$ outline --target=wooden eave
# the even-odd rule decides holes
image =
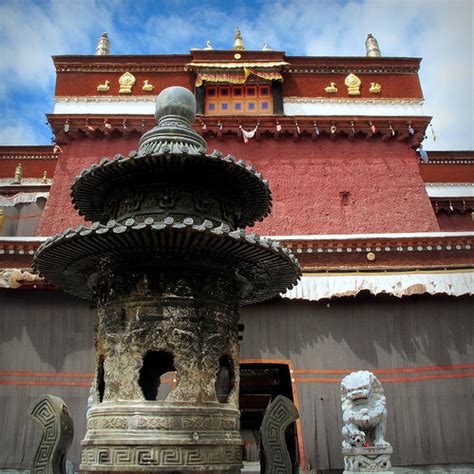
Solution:
[[[214,136],[220,139],[224,136],[234,136],[238,139],[243,139],[240,127],[251,130],[258,124],[255,140],[259,141],[263,136],[277,139],[288,136],[294,140],[307,139],[317,140],[327,138],[332,140],[341,139],[353,140],[361,138],[369,140],[380,140],[384,141],[397,140],[415,148],[422,142],[431,117],[381,117],[359,116],[346,117],[336,116],[212,116],[198,115],[193,129],[205,137]],[[93,138],[136,135],[140,136],[145,132],[156,126],[156,121],[152,115],[80,115],[48,114],[47,118],[55,135],[58,144],[68,143],[72,140],[84,138]],[[67,132],[63,131],[66,120],[69,126]],[[414,134],[409,134],[409,126],[414,130]],[[281,125],[281,130],[277,130],[277,125]],[[374,133],[371,125],[375,126]]]

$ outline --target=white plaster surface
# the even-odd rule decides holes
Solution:
[[[470,197],[474,197],[474,183],[426,183],[425,186],[428,196],[434,198],[451,198]]]
[[[310,99],[306,102],[302,99],[294,100],[284,100],[284,114],[291,116],[302,116],[306,115],[311,116],[374,116],[425,116],[422,101],[405,101],[355,100],[350,101],[344,100]]]

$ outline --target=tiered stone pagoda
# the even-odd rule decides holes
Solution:
[[[142,136],[138,151],[93,165],[83,171],[72,186],[72,200],[79,213],[93,225],[67,230],[44,243],[37,252],[34,265],[46,279],[71,294],[95,301],[98,307],[96,374],[93,402],[88,412],[87,432],[83,444],[81,471],[141,472],[164,471],[240,472],[242,461],[238,403],[239,385],[239,305],[267,300],[293,286],[301,272],[296,259],[276,242],[245,233],[243,229],[266,217],[271,211],[271,194],[267,183],[260,174],[243,162],[215,151],[206,155],[206,141],[190,128],[195,112],[195,99],[190,91],[181,87],[165,89],[158,97],[155,115],[159,125]],[[175,371],[174,386],[165,400],[156,401],[161,375]]]

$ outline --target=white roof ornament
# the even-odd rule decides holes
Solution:
[[[368,34],[365,44],[366,46],[366,56],[369,57],[381,57],[382,55],[377,41],[375,37],[372,36],[372,34]]]
[[[95,55],[101,55],[99,56],[106,55],[110,55],[110,42],[108,36],[106,32],[104,32],[99,39],[97,45]]]

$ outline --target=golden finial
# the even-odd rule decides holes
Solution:
[[[17,166],[15,171],[14,184],[21,184],[22,178],[22,165],[20,162]]]
[[[273,51],[272,48],[269,47],[266,41],[263,42],[262,51]]]
[[[95,55],[109,55],[110,53],[110,42],[108,36],[106,32],[104,32],[98,41],[96,49]]]
[[[241,34],[239,27],[236,27],[234,37],[234,41],[233,50],[237,50],[241,51],[245,50]]]
[[[379,48],[377,40],[371,35],[373,34],[368,34],[365,44],[366,46],[366,56],[371,57],[382,57],[381,52]]]

